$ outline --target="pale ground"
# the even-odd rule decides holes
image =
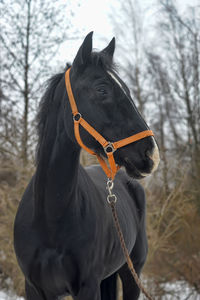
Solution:
[[[171,291],[175,291],[177,292],[176,296],[164,296],[163,295],[162,300],[200,300],[200,294],[196,294],[185,284],[182,283],[184,282],[176,282],[178,283],[170,284],[166,285],[165,289],[170,292]],[[25,299],[21,297],[17,297],[10,292],[8,292],[0,291],[0,300],[25,300]],[[139,300],[145,300],[145,297],[141,296]],[[67,296],[66,300],[70,300],[72,298],[68,297]],[[119,295],[119,300],[121,300],[121,295]]]

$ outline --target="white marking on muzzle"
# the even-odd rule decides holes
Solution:
[[[154,145],[154,149],[152,155],[150,157],[154,163],[154,165],[151,172],[152,173],[156,170],[159,164],[160,160],[159,150],[156,142],[154,138],[155,137],[151,137],[153,138]]]
[[[155,141],[154,137],[152,137],[154,145],[154,148],[151,156],[148,157],[153,161],[154,164],[152,169],[151,172],[152,173],[156,170],[159,164],[160,160],[159,150],[156,142]],[[141,173],[141,175],[145,177],[146,176],[150,174],[148,173]]]

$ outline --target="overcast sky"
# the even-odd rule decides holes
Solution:
[[[72,61],[81,43],[84,36],[91,31],[94,31],[93,42],[94,48],[100,49],[104,47],[106,42],[110,40],[114,35],[113,27],[111,21],[111,17],[113,10],[112,8],[118,5],[119,1],[113,0],[87,0],[81,1],[77,0],[73,0],[72,2],[76,8],[74,12],[73,24],[74,28],[80,29],[82,33],[79,40],[71,40],[61,46],[59,53],[59,59],[61,62],[63,58],[64,61]],[[153,22],[157,17],[158,10],[155,4],[158,1],[154,0],[142,0],[138,1],[147,16],[146,22]],[[190,5],[192,6],[200,4],[200,0],[176,0],[181,10],[184,11],[187,6]],[[76,3],[82,3],[78,9]]]

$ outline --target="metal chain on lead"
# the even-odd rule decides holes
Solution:
[[[111,207],[113,217],[115,224],[115,225],[119,238],[122,249],[125,256],[128,267],[135,281],[139,288],[146,297],[147,299],[152,300],[154,299],[148,293],[142,283],[135,270],[132,262],[129,255],[128,250],[126,246],[122,231],[120,226],[115,205],[117,201],[117,199],[116,195],[112,193],[112,190],[114,186],[114,183],[112,179],[108,179],[107,183],[107,187],[108,193],[107,200]]]

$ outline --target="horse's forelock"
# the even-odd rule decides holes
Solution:
[[[103,68],[106,72],[108,70],[112,71],[111,70],[115,71],[116,70],[116,66],[113,61],[106,53],[100,52],[92,52],[91,57],[91,64],[95,66],[99,66]]]

